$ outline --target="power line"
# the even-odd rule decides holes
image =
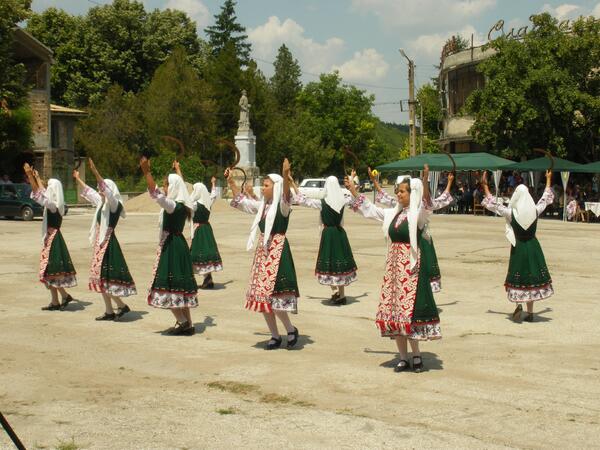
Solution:
[[[398,90],[408,90],[408,88],[396,87],[385,86],[381,86],[364,83],[350,83],[344,81],[344,84],[348,85],[357,86],[367,87],[379,89]],[[301,73],[307,75],[319,78],[320,74],[303,71],[301,69]],[[258,61],[275,66],[274,62],[258,58],[253,58]]]

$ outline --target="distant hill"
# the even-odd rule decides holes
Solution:
[[[409,128],[408,125],[401,124],[389,123],[378,121],[375,130],[376,134],[387,144],[398,151],[403,145],[404,141],[408,139],[408,132]]]

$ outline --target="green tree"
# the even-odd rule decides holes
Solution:
[[[217,135],[221,137],[231,138],[236,132],[239,118],[239,109],[238,105],[242,89],[245,88],[243,81],[244,74],[240,67],[240,61],[237,56],[233,43],[228,43],[223,50],[217,55],[210,58],[206,68],[206,78],[217,101],[217,114],[218,120]],[[253,106],[253,99],[251,94],[248,99]],[[255,112],[251,110],[251,119]]]
[[[274,65],[275,70],[273,75],[270,80],[271,81],[273,93],[281,110],[290,110],[295,106],[297,97],[302,89],[302,84],[300,80],[301,73],[301,69],[299,64],[285,44],[283,44],[279,49]]]
[[[423,113],[423,132],[426,136],[427,141],[431,142],[439,137],[440,132],[438,128],[438,124],[441,119],[441,108],[439,98],[439,94],[436,88],[432,84],[428,83],[419,88],[417,95],[417,101],[418,101]]]
[[[209,87],[205,80],[200,79],[194,69],[189,63],[184,48],[175,50],[163,65],[158,68],[148,88],[138,96],[140,108],[147,136],[150,143],[154,148],[164,146],[163,136],[168,135],[176,137],[182,141],[186,150],[186,155],[196,154],[203,155],[203,159],[210,159],[216,156],[211,154],[216,127],[215,111],[216,106]]]
[[[360,160],[360,170],[364,169],[369,164],[375,165],[388,160],[391,156],[393,150],[382,143],[375,133],[375,129],[377,121],[371,110],[375,98],[352,86],[343,85],[338,73],[322,74],[319,81],[308,83],[298,97],[298,104],[314,118],[312,125],[321,137],[320,146],[327,151],[322,156],[314,155],[327,161],[327,169],[328,173],[342,174],[344,165],[348,167],[356,166],[356,162],[344,153],[344,147],[349,146]]]
[[[16,62],[13,54],[14,48],[13,34],[16,24],[27,18],[30,13],[30,1],[22,0],[6,0],[0,3],[0,159],[5,171],[14,166],[15,159],[20,152],[30,148],[32,140],[32,116],[28,104],[28,87],[25,82],[26,76],[26,70],[23,64]]]
[[[89,109],[89,115],[79,123],[76,129],[76,138],[77,144],[84,152],[88,156],[92,158],[99,169],[105,176],[120,180],[131,178],[138,173],[137,169],[139,158],[147,148],[146,139],[143,133],[143,124],[142,117],[138,108],[138,102],[134,94],[125,92],[120,86],[116,85],[109,89],[102,102]]]
[[[110,86],[117,83],[129,92],[139,92],[149,83],[156,69],[166,60],[177,46],[186,49],[188,61],[199,71],[204,63],[206,51],[197,36],[194,23],[184,12],[172,10],[146,12],[142,2],[131,0],[114,0],[113,3],[91,8],[85,16],[73,16],[61,10],[50,8],[40,14],[34,14],[28,23],[28,31],[54,51],[56,61],[52,68],[53,100],[60,104],[82,107],[101,100]]]
[[[487,77],[485,87],[472,93],[467,104],[468,111],[476,117],[471,131],[476,141],[494,151],[510,157],[532,156],[532,149],[538,147],[547,149],[561,156],[580,161],[598,160],[599,155],[600,115],[600,76],[598,72],[598,62],[600,58],[600,21],[591,17],[577,19],[568,33],[561,29],[559,21],[548,14],[532,16],[534,26],[520,42],[502,36],[487,45],[497,52],[491,57],[479,64],[478,69]]]
[[[232,44],[235,50],[236,57],[240,60],[242,64],[247,65],[250,60],[251,45],[247,41],[248,36],[245,33],[245,28],[237,22],[237,17],[235,11],[236,2],[232,0],[226,0],[221,8],[220,13],[214,16],[215,20],[215,24],[207,27],[205,31],[209,39],[209,44],[212,50],[214,56],[218,56],[221,52],[225,51],[228,44]]]

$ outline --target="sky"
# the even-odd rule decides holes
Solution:
[[[529,15],[545,11],[561,19],[575,18],[581,15],[593,15],[600,18],[600,0],[575,0],[574,4],[558,1],[512,0],[238,0],[236,10],[238,21],[245,27],[252,46],[253,57],[267,77],[273,74],[272,63],[280,46],[285,43],[299,62],[303,71],[302,81],[306,83],[317,80],[318,74],[338,70],[345,83],[354,85],[375,96],[374,113],[386,122],[408,123],[407,113],[400,110],[399,101],[408,99],[408,72],[406,59],[398,51],[402,48],[415,63],[415,76],[417,88],[437,75],[436,69],[443,44],[448,37],[458,34],[474,40],[475,45],[482,44],[487,40],[488,30],[500,19],[505,20],[505,30],[529,24]],[[196,23],[200,37],[205,37],[204,28],[213,23],[213,16],[219,12],[223,0],[142,0],[147,10],[171,8],[185,11]],[[38,13],[51,6],[61,8],[72,14],[85,14],[90,7],[112,2],[109,0],[33,0],[32,7]]]

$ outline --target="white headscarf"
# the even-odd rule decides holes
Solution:
[[[271,205],[267,213],[265,220],[265,229],[263,242],[263,246],[267,247],[270,235],[282,194],[283,188],[283,178],[277,174],[269,174],[268,177],[273,183],[273,193]],[[259,227],[259,223],[263,215],[265,207],[265,201],[263,197],[253,223],[247,243],[247,251],[253,248],[255,243],[257,231]]]
[[[423,185],[421,179],[406,177],[410,179],[410,201],[408,209],[407,219],[409,228],[410,246],[410,268],[412,269],[416,266],[418,259],[418,241],[417,234],[419,226],[423,227],[426,223],[419,224],[419,219],[423,195]],[[400,202],[397,202],[395,208],[389,208],[384,211],[384,219],[382,229],[386,237],[389,237],[389,228],[393,220],[402,209]]]
[[[342,209],[346,203],[345,198],[338,181],[337,177],[333,176],[328,176],[325,182],[324,197],[325,203],[333,209],[339,214]]]
[[[509,205],[512,211],[512,216],[523,229],[526,230],[534,223],[537,218],[537,212],[536,205],[526,185],[522,184],[517,186],[510,200]],[[507,217],[506,230],[506,236],[508,241],[514,246],[516,245],[516,238],[509,219]]]
[[[168,175],[168,185],[166,197],[171,200],[177,203],[183,203],[188,208],[193,211],[194,209],[194,203],[192,202],[186,186],[183,180],[179,175],[173,173]],[[159,240],[162,233],[162,227],[164,210],[162,207],[159,216]]]
[[[398,175],[396,180],[395,182],[395,186],[399,185],[400,184],[406,179],[410,180],[411,179],[410,175]]]
[[[56,205],[58,213],[62,216],[64,216],[65,206],[64,198],[63,189],[61,182],[57,179],[52,178],[48,180],[47,187],[45,191],[45,194],[49,201]],[[42,233],[44,242],[47,235],[48,222],[47,217],[47,208],[44,208],[43,217]]]
[[[93,216],[89,234],[89,241],[93,246],[94,242],[97,224],[97,214],[101,209],[99,237],[98,243],[102,243],[106,237],[106,233],[109,225],[110,217],[110,205],[106,198],[97,206]],[[113,196],[122,206],[120,215],[122,218],[126,217],[123,201],[119,190],[114,181],[108,179],[104,179],[104,183],[111,192]]]
[[[193,203],[199,202],[201,204],[209,210],[211,209],[212,203],[211,199],[210,194],[207,188],[203,183],[200,182],[193,185],[193,191],[190,197]]]

